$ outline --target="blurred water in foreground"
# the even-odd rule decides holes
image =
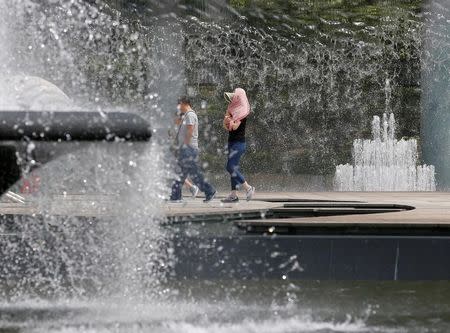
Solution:
[[[257,332],[278,333],[311,332],[447,332],[450,328],[450,286],[448,282],[386,283],[374,282],[247,282],[243,281],[193,282],[186,281],[176,285],[165,285],[169,291],[164,301],[153,300],[144,302],[116,302],[109,300],[88,303],[62,300],[58,302],[34,301],[12,304],[0,304],[0,332],[10,332],[156,332],[223,333],[228,332],[253,333]]]
[[[99,299],[113,297],[124,299],[144,299],[160,294],[158,285],[164,281],[172,260],[170,253],[170,236],[159,226],[164,217],[160,207],[167,190],[167,178],[171,175],[170,166],[166,160],[164,150],[157,142],[127,142],[119,140],[112,142],[37,141],[25,140],[14,142],[2,142],[0,149],[17,149],[16,158],[21,170],[21,178],[11,189],[22,192],[24,182],[31,181],[37,184],[27,195],[31,203],[39,205],[39,213],[31,216],[8,216],[0,222],[0,234],[4,235],[1,244],[0,296],[12,304],[34,298],[57,300],[72,299]],[[18,110],[31,112],[40,111],[96,111],[106,119],[111,108],[125,112],[138,112],[131,103],[125,107],[116,105],[113,99],[95,104],[97,91],[86,89],[86,76],[79,61],[83,55],[87,57],[100,50],[89,44],[89,34],[101,27],[108,29],[114,27],[112,15],[100,14],[96,6],[82,1],[56,1],[39,2],[28,0],[8,0],[0,2],[0,108],[5,111]],[[47,209],[58,199],[69,194],[80,195],[85,199],[91,196],[104,196],[114,201],[115,212],[102,212],[100,217],[81,218],[78,213],[66,214],[63,206],[61,216],[50,216]],[[49,163],[41,165],[44,154],[52,157]],[[64,35],[74,33],[81,39],[66,39]],[[102,51],[116,44],[113,40]],[[34,126],[33,122],[28,121],[25,126]],[[44,121],[52,121],[52,117],[48,116]]]

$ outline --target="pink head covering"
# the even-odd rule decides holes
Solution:
[[[239,121],[247,117],[250,112],[250,105],[247,98],[245,91],[241,88],[236,88],[232,99],[228,106],[227,111],[231,115],[233,120],[235,121]]]

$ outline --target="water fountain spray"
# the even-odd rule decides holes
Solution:
[[[404,139],[396,140],[395,135],[395,129],[396,125],[393,113],[389,114],[384,113],[382,119],[377,116],[373,116],[372,127],[372,139],[367,140],[359,139],[354,140],[352,153],[353,159],[353,164],[337,165],[335,176],[335,190],[340,191],[436,191],[435,172],[433,165],[418,165],[417,139]]]
[[[99,80],[94,83],[88,81],[87,62],[100,54],[109,55],[112,49],[117,49],[125,66],[134,66],[137,57],[142,60],[146,51],[139,45],[140,39],[125,21],[119,23],[118,18],[100,2],[93,4],[82,1],[43,2],[30,0],[8,1],[0,3],[0,61],[0,101],[2,125],[0,140],[1,153],[9,158],[0,160],[17,169],[6,175],[9,183],[0,182],[3,190],[20,190],[22,179],[39,177],[41,186],[33,193],[23,194],[26,199],[25,206],[35,209],[34,215],[14,217],[14,221],[0,224],[0,232],[11,236],[0,245],[2,265],[1,281],[15,281],[7,286],[0,286],[0,293],[7,299],[15,300],[36,297],[63,299],[69,298],[142,297],[159,294],[155,287],[162,281],[170,265],[168,239],[158,224],[163,218],[160,207],[170,169],[160,146],[148,141],[152,133],[148,123],[149,116],[141,117],[132,106],[136,102],[130,94],[134,91],[128,85],[116,86],[113,96],[123,87],[125,99],[106,102],[107,96],[98,92],[101,88]],[[83,214],[82,206],[73,209],[73,199],[78,196],[90,207],[98,207],[94,213]],[[130,107],[109,111],[108,105],[123,102],[130,97]],[[139,66],[131,74],[142,79],[143,75]]]

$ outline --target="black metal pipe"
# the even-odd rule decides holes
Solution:
[[[27,139],[37,141],[113,141],[117,140],[126,141],[148,141],[151,137],[152,133],[148,122],[138,115],[124,112],[113,112],[71,111],[0,111],[0,141],[17,141]]]

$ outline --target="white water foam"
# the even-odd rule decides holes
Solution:
[[[44,302],[22,303],[12,309],[19,313],[28,313],[30,319],[20,323],[24,332],[79,333],[106,333],[112,332],[141,333],[145,332],[166,333],[184,332],[189,333],[283,333],[306,332],[395,332],[389,329],[367,326],[366,319],[354,318],[348,314],[343,321],[328,319],[313,318],[310,310],[290,307],[286,308],[279,307],[276,315],[261,305],[245,305],[239,302],[217,303],[213,304],[204,302],[196,303],[178,301],[174,303],[166,302],[162,303],[132,304],[123,303],[119,307],[118,303],[104,304],[70,303],[48,304]],[[15,322],[0,322],[0,327],[14,327]],[[35,319],[42,313],[47,313],[48,318]],[[0,308],[7,311],[13,310],[7,305]]]
[[[349,320],[341,323],[315,321],[307,318],[293,317],[295,318],[267,320],[259,321],[247,320],[241,323],[224,324],[212,323],[208,325],[202,325],[187,323],[173,323],[166,325],[168,329],[161,332],[209,333],[272,333],[317,332],[367,332],[371,330],[365,326],[364,322],[358,320],[354,321]]]

